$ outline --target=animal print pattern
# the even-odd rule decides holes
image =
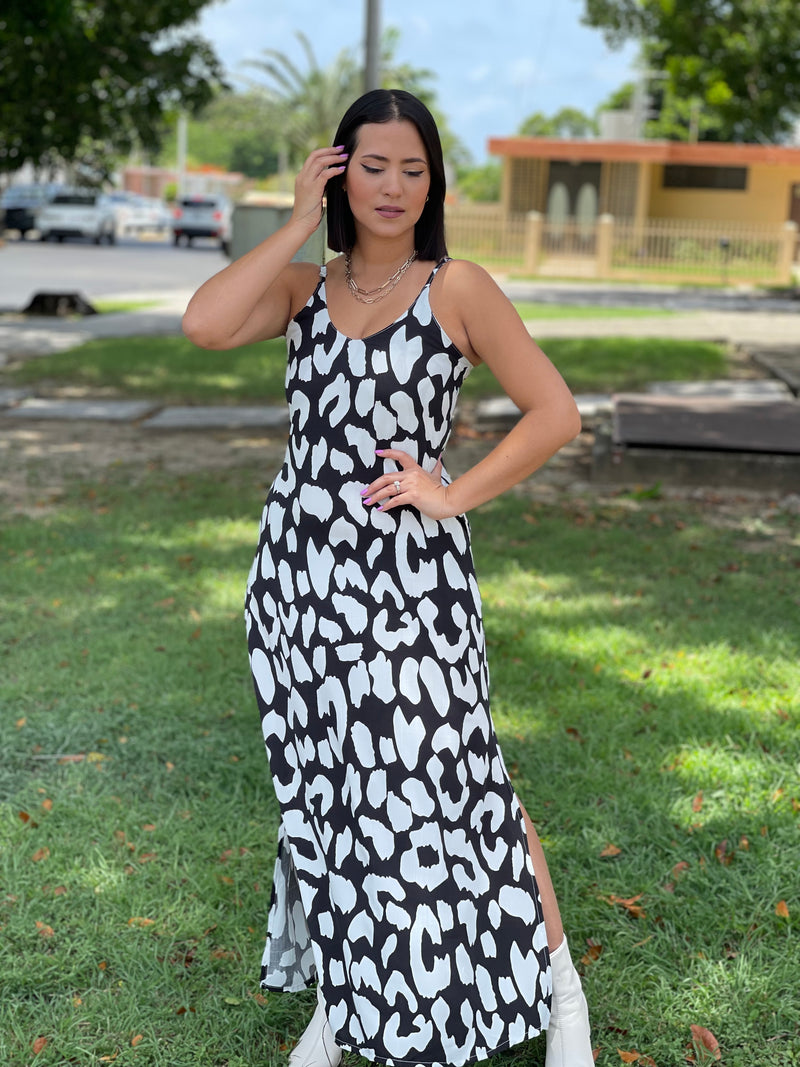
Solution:
[[[245,613],[253,678],[281,821],[261,983],[267,989],[301,990],[317,977],[330,1026],[339,1047],[387,1064],[465,1064],[537,1035],[549,1022],[551,979],[541,907],[520,807],[506,770],[491,721],[484,635],[466,517],[432,521],[410,506],[383,513],[364,504],[360,490],[395,464],[375,456],[377,448],[405,449],[424,469],[433,470],[449,436],[458,390],[471,365],[450,341],[430,311],[430,279],[412,307],[392,325],[362,340],[338,333],[327,312],[324,267],[315,293],[289,326],[286,385],[291,417],[286,457],[264,506],[258,549],[248,582]]]

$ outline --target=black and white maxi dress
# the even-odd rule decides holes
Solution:
[[[287,330],[290,429],[285,461],[267,497],[245,605],[251,667],[281,820],[261,984],[268,989],[299,990],[316,980],[337,1045],[384,1064],[466,1064],[537,1035],[549,1022],[551,981],[543,918],[521,810],[503,761],[490,714],[484,635],[466,517],[433,521],[409,506],[383,513],[364,503],[361,490],[394,464],[375,455],[378,448],[405,449],[423,468],[432,471],[448,440],[459,387],[471,367],[434,318],[428,297],[435,270],[411,308],[390,326],[361,340],[337,332],[327,312],[324,266],[316,290]]]

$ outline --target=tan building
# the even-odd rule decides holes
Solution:
[[[525,228],[523,263],[526,272],[599,277],[661,277],[665,271],[687,280],[756,281],[785,284],[792,279],[792,263],[800,257],[800,147],[648,141],[574,140],[517,137],[490,139],[489,151],[504,161],[500,218],[505,227]]]
[[[800,225],[800,147],[647,141],[625,142],[514,137],[490,139],[489,152],[503,160],[503,207],[506,214],[521,214],[536,210],[549,219],[569,217],[585,220],[607,213],[619,220],[642,222],[652,219],[712,220],[759,224],[780,224],[791,220]]]

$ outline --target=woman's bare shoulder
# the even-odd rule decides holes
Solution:
[[[292,318],[303,308],[310,298],[318,282],[320,274],[320,265],[309,262],[292,262],[284,269],[283,280],[289,292],[290,300],[290,318]]]

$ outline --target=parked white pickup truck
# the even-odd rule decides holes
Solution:
[[[69,237],[83,237],[92,239],[98,245],[104,238],[110,245],[116,242],[116,231],[114,206],[104,195],[90,190],[78,190],[58,193],[51,202],[40,209],[36,216],[36,225],[41,240],[46,241],[53,237],[60,242]]]

